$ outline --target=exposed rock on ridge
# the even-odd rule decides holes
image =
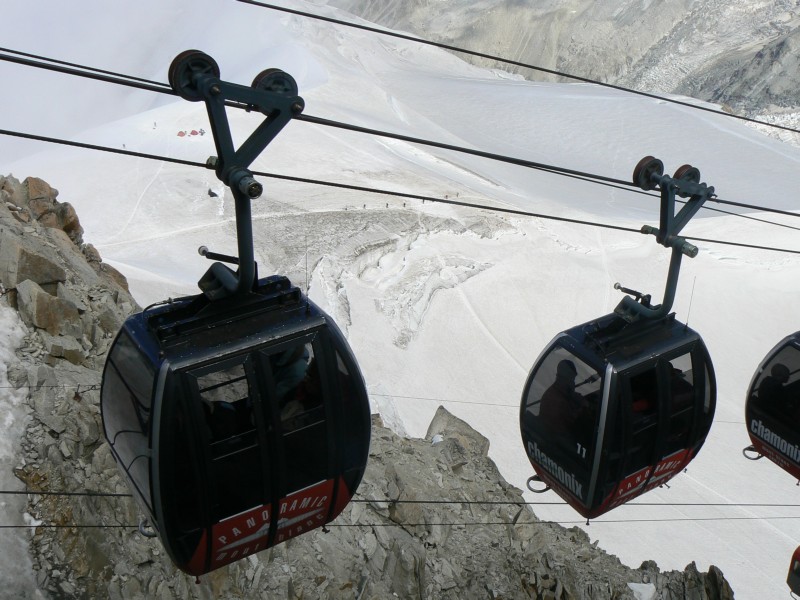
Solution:
[[[317,530],[202,577],[198,582],[175,569],[157,540],[143,537],[136,530],[140,511],[130,497],[41,495],[34,491],[127,493],[102,435],[99,408],[101,368],[111,336],[136,305],[126,290],[123,277],[102,264],[97,253],[52,221],[39,219],[30,207],[30,180],[22,184],[10,177],[0,179],[0,186],[12,199],[0,206],[0,255],[11,258],[14,268],[4,268],[0,277],[6,293],[0,301],[16,306],[28,329],[25,346],[18,351],[18,362],[9,366],[9,381],[18,386],[29,386],[31,418],[16,473],[31,491],[28,506],[32,523],[62,527],[35,526],[30,546],[41,591],[53,598],[171,599],[176,598],[252,598],[256,597],[356,599],[409,598],[525,598],[539,600],[661,599],[730,600],[734,595],[718,568],[700,574],[692,562],[684,571],[661,572],[652,561],[632,570],[590,543],[585,531],[539,521],[516,489],[505,482],[488,456],[489,441],[440,407],[424,440],[400,438],[374,417],[370,461],[358,496],[327,531]],[[55,202],[55,192],[49,193],[50,214],[69,214]],[[80,231],[77,217],[65,221],[72,232]]]

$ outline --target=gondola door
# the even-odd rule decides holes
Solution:
[[[671,355],[666,354],[655,360],[637,364],[618,373],[616,387],[619,398],[620,411],[615,423],[609,423],[609,431],[620,432],[610,440],[607,452],[608,463],[602,477],[603,497],[596,515],[605,512],[665,483],[685,468],[699,449],[709,429],[713,412],[714,381],[705,358],[704,349],[695,345],[692,349],[683,349]]]
[[[243,353],[220,361],[206,362],[200,366],[190,365],[170,381],[184,393],[165,393],[165,408],[158,437],[160,462],[158,501],[164,512],[158,521],[174,527],[166,532],[165,543],[176,562],[189,573],[205,573],[244,556],[266,548],[272,511],[270,450],[264,442],[263,393],[257,382],[251,354]],[[235,554],[220,551],[230,541],[251,540]]]
[[[327,523],[331,518],[337,479],[340,472],[336,434],[338,424],[332,413],[334,388],[322,382],[330,382],[328,365],[330,352],[324,336],[320,332],[312,337],[305,337],[260,351],[259,358],[270,366],[264,370],[271,399],[271,428],[280,434],[274,436],[277,469],[274,475],[277,494],[276,501],[276,528],[273,543],[279,543]]]

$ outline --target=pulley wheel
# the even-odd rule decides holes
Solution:
[[[689,181],[696,183],[700,183],[700,170],[688,164],[684,164],[675,171],[674,175],[674,179]]]
[[[199,50],[186,50],[175,57],[169,68],[168,77],[171,88],[182,98],[189,101],[202,101],[203,97],[195,85],[194,76],[199,73],[206,73],[215,77],[220,77],[220,70],[218,65],[212,57]]]
[[[633,175],[633,183],[642,189],[647,191],[655,189],[658,185],[651,180],[653,174],[660,176],[664,174],[664,166],[662,161],[651,156],[647,156],[639,161],[634,170]]]
[[[263,71],[254,78],[252,85],[253,89],[264,90],[284,94],[290,96],[296,96],[298,92],[298,87],[296,82],[292,76],[282,70],[275,68],[271,68]]]

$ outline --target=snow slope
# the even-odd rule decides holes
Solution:
[[[532,472],[518,436],[518,401],[526,374],[544,345],[560,330],[611,311],[620,298],[615,282],[660,296],[670,253],[639,234],[265,179],[265,198],[254,203],[256,254],[262,271],[286,272],[301,285],[307,278],[311,297],[338,318],[360,360],[375,406],[398,430],[421,437],[439,403],[491,438],[491,455],[507,479],[521,489]],[[585,85],[533,83],[466,64],[445,52],[233,2],[144,0],[133,7],[83,0],[85,15],[68,33],[59,27],[75,8],[41,0],[12,3],[5,46],[164,82],[171,59],[185,48],[201,48],[219,62],[223,79],[246,84],[265,67],[280,67],[296,77],[309,114],[627,180],[642,155],[658,155],[670,171],[685,163],[695,164],[722,199],[800,210],[795,183],[800,151],[721,116]],[[632,566],[653,558],[662,569],[718,565],[743,599],[781,598],[790,554],[800,541],[795,482],[772,464],[747,462],[739,452],[748,442],[743,419],[744,394],[755,366],[772,345],[800,326],[794,301],[800,288],[800,261],[796,255],[701,242],[699,257],[685,262],[674,310],[703,335],[716,365],[719,390],[717,415],[709,439],[687,473],[639,500],[661,506],[624,506],[585,527],[594,540]],[[140,304],[196,290],[195,283],[208,265],[195,251],[201,243],[220,253],[235,253],[232,203],[211,171],[162,162],[3,138],[0,157],[3,172],[45,178],[77,209],[88,241],[127,276]],[[629,227],[657,223],[657,201],[653,197],[424,146],[292,122],[253,165],[256,170],[395,190]],[[178,131],[210,130],[202,104],[0,62],[0,73],[14,93],[0,97],[0,127],[203,162],[215,151],[210,135],[178,137]],[[796,230],[705,210],[683,231],[687,236],[800,249]],[[539,517],[584,525],[568,506],[535,506]],[[257,116],[234,111],[230,119],[239,141],[259,122]],[[297,0],[286,5],[327,15],[343,15],[330,7]],[[797,227],[796,218],[759,214],[760,218]],[[784,504],[791,507],[740,506],[745,503]],[[552,492],[531,501],[558,501]]]
[[[796,41],[800,35],[800,15],[794,0],[672,0],[664,3],[647,0],[616,0],[612,3],[583,0],[538,1],[525,3],[514,0],[387,0],[379,3],[366,0],[326,0],[330,4],[387,27],[403,30],[432,40],[567,73],[652,92],[676,92],[735,106],[738,111],[753,115],[783,107],[797,108],[795,91],[798,77]],[[536,80],[549,77],[532,70],[506,64],[504,68]],[[483,58],[468,58],[483,65],[498,66]]]

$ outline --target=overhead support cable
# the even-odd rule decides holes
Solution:
[[[325,527],[330,528],[339,527],[343,528],[356,527],[423,527],[428,528],[436,526],[443,527],[491,526],[522,527],[548,525],[587,525],[586,520],[560,521],[543,520],[521,522],[513,520],[502,521],[463,521],[441,522],[398,522],[394,521],[361,523],[328,523]],[[590,524],[617,524],[646,523],[732,521],[775,520],[800,520],[800,516],[747,516],[743,517],[703,517],[697,518],[687,517],[643,519],[592,519]],[[115,528],[138,529],[139,525],[109,524],[56,524],[43,523],[24,525],[0,525],[0,529],[35,529],[40,528],[63,529],[90,529]]]
[[[63,63],[50,58],[42,57],[35,60],[20,56],[14,56],[7,54],[0,54],[0,60],[30,67],[43,69],[64,74],[86,78],[113,84],[126,86],[143,90],[166,94],[175,95],[173,91],[164,84],[156,82],[147,82],[126,75],[112,74],[90,67]]]
[[[630,181],[557,166],[539,162],[482,151],[387,131],[379,130],[309,115],[301,114],[295,119],[309,123],[424,145],[461,153],[552,173],[589,182],[652,196],[640,190]],[[75,68],[51,64],[57,60],[45,57],[37,57],[38,60],[51,61],[44,63],[0,54],[0,59],[73,75],[165,94],[176,95],[168,85],[156,82],[142,83],[129,76],[121,75],[123,79],[108,75],[93,74],[88,71],[100,71],[83,65],[75,65]],[[725,200],[717,197],[711,197],[710,201],[758,211],[769,212],[797,218],[800,213],[750,204]],[[225,102],[227,106],[239,109],[250,110],[248,106],[234,102]],[[31,139],[38,139],[31,134],[20,134],[20,138],[26,135]],[[710,210],[730,214],[718,209],[706,208]],[[784,224],[771,223],[783,227],[792,227]],[[185,162],[175,159],[163,159],[175,162]],[[738,215],[744,218],[755,219],[746,215]],[[126,152],[116,151],[122,155]]]
[[[22,57],[25,57],[39,61],[44,61],[66,67],[72,67],[79,70],[126,79],[156,87],[162,87],[166,90],[170,89],[168,85],[161,82],[124,74],[117,72],[87,66],[52,58],[2,47],[0,47],[0,52],[4,52]],[[19,64],[26,64],[29,66],[39,66],[25,62]]]
[[[565,501],[487,500],[447,499],[403,499],[381,498],[361,498],[355,497],[350,502],[366,504],[375,503],[429,505],[458,504],[462,505],[483,506],[568,506]],[[800,508],[800,504],[760,502],[630,502],[624,507],[709,507],[732,508]],[[62,491],[22,490],[0,490],[0,495],[58,496],[65,497],[100,497],[133,498],[132,493],[122,493],[87,491],[78,492]]]
[[[288,181],[301,182],[310,184],[391,196],[423,200],[475,209],[535,218],[632,233],[641,233],[640,229],[565,217],[508,208],[426,196],[321,180],[283,175],[253,170],[254,175]],[[123,155],[167,162],[201,168],[207,168],[205,163],[122,149],[113,148],[39,135],[0,129],[0,134],[16,137]],[[687,240],[793,254],[800,254],[800,250],[773,247],[714,239],[683,236]]]
[[[601,175],[556,166],[544,163],[453,145],[402,134],[389,132],[302,114],[295,119],[305,122],[388,138],[457,152],[533,169],[609,183],[626,188],[635,188],[633,182]]]

